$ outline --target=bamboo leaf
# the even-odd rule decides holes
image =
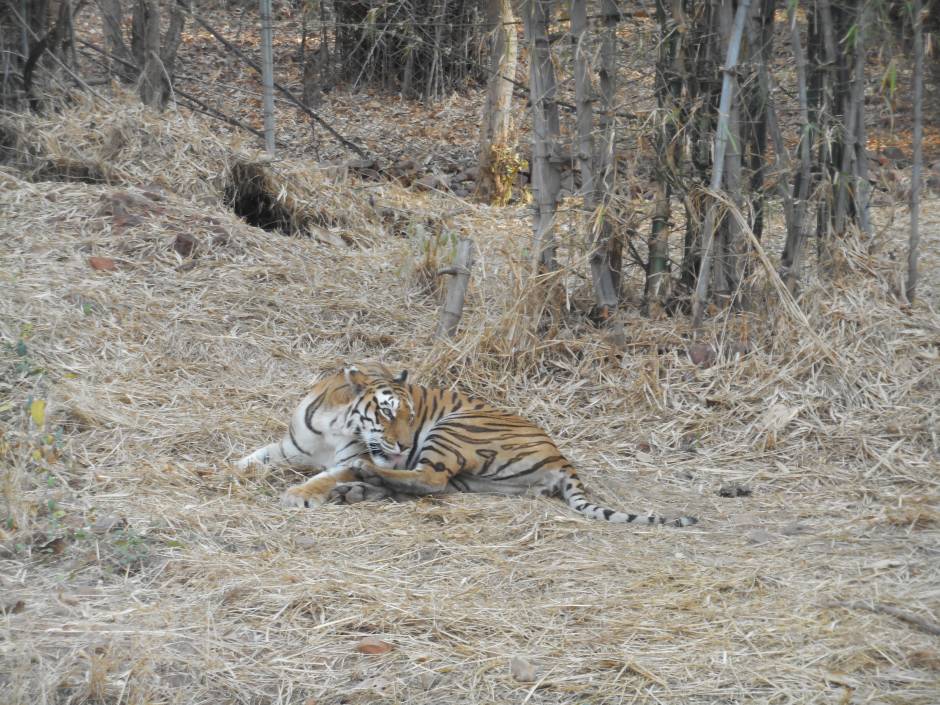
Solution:
[[[30,406],[30,414],[34,424],[38,427],[42,427],[45,421],[46,404],[45,400],[37,399],[32,402]]]

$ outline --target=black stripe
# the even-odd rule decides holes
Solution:
[[[321,405],[326,393],[324,392],[314,399],[307,407],[305,411],[305,424],[314,434],[321,435],[323,434],[312,427],[312,417]]]
[[[305,455],[311,457],[314,455],[300,446],[297,442],[295,438],[292,423],[289,427],[289,439],[295,448]],[[283,453],[283,447],[282,449],[282,455]]]
[[[556,462],[560,460],[564,460],[563,456],[557,455],[559,456],[550,456],[540,461],[529,468],[516,474],[503,477],[495,477],[494,480],[499,481],[511,479],[537,472],[543,468],[547,464]]]

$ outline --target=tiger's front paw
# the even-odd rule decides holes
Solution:
[[[354,471],[357,478],[363,481],[375,484],[380,477],[375,466],[368,462],[360,459],[356,459],[349,463],[348,467]]]
[[[339,484],[330,491],[329,501],[338,504],[353,504],[365,501],[373,501],[387,498],[390,495],[387,489],[364,482],[351,482]]]
[[[290,487],[286,490],[281,497],[280,502],[281,506],[286,507],[313,508],[317,507],[325,503],[327,499],[325,495],[311,490],[303,484]]]

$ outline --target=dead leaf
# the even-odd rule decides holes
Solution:
[[[516,655],[512,657],[510,661],[510,671],[515,680],[522,682],[532,682],[536,680],[536,676],[537,670],[536,666],[529,661],[524,657]]]
[[[116,268],[116,264],[114,260],[106,257],[93,256],[89,258],[89,263],[92,268],[98,271],[114,271]]]
[[[394,647],[389,643],[375,637],[365,637],[356,645],[356,650],[363,654],[376,655],[384,654],[392,651]]]
[[[96,534],[101,535],[124,529],[129,525],[125,518],[115,515],[103,515],[97,519],[91,528],[92,532]]]
[[[45,551],[50,551],[55,555],[60,555],[65,551],[66,545],[66,540],[62,537],[58,537],[41,546],[40,550]]]
[[[198,245],[198,241],[193,235],[186,233],[179,233],[174,240],[173,247],[175,251],[183,257],[190,257]]]
[[[115,230],[120,230],[131,227],[134,227],[141,224],[144,220],[139,216],[135,215],[121,214],[122,215],[117,215],[113,218],[112,225]]]
[[[40,399],[36,399],[31,403],[30,412],[31,417],[35,425],[40,428],[43,426],[45,419],[46,401]]]
[[[710,367],[715,363],[716,357],[716,352],[711,346],[703,343],[696,343],[688,347],[688,355],[692,362],[697,366],[704,368]]]

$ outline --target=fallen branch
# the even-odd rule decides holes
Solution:
[[[838,607],[853,610],[860,610],[889,615],[909,624],[931,635],[940,636],[940,624],[890,605],[879,603],[867,603],[859,601],[834,601],[825,603],[824,607]]]

